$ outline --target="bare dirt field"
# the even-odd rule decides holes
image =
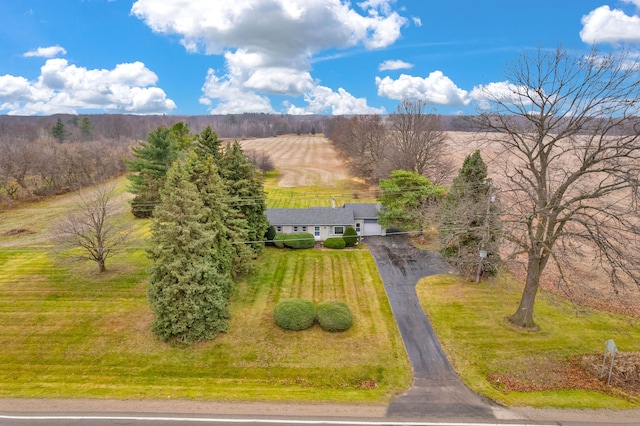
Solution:
[[[545,271],[543,287],[552,292],[559,293],[573,301],[586,306],[618,313],[640,316],[640,288],[631,282],[624,288],[614,289],[609,282],[607,274],[600,268],[594,265],[595,251],[589,247],[582,247],[583,253],[574,256],[571,260],[574,268],[565,272],[567,279],[567,283],[559,283],[557,269],[551,262]],[[499,189],[501,185],[500,166],[506,163],[504,155],[496,144],[488,143],[481,133],[461,132],[448,132],[450,152],[455,161],[458,168],[462,166],[465,157],[473,153],[476,149],[480,149],[482,156],[488,167],[490,176],[497,184]],[[521,257],[510,264],[509,268],[524,280],[524,271]]]
[[[350,178],[346,164],[340,157],[330,141],[322,135],[285,135],[276,137],[245,140],[240,142],[244,150],[252,150],[265,152],[270,155],[279,171],[279,186],[285,188],[304,186],[336,186],[339,182]]]

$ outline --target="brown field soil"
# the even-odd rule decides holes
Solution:
[[[594,264],[595,252],[592,248],[583,246],[580,254],[568,255],[573,266],[572,270],[564,270],[567,280],[563,283],[558,280],[559,275],[557,267],[550,261],[543,277],[543,288],[561,295],[578,304],[601,310],[640,317],[640,287],[632,283],[628,283],[624,288],[613,288],[608,279],[607,273]],[[501,185],[500,173],[501,165],[505,164],[505,156],[500,150],[497,144],[488,143],[481,133],[465,132],[448,132],[450,152],[455,161],[458,170],[461,167],[465,157],[473,153],[476,149],[480,149],[482,156],[488,167],[490,177],[497,183],[498,189]],[[523,256],[508,264],[508,268],[524,281],[525,275]]]
[[[284,135],[276,137],[245,140],[240,142],[243,150],[252,150],[265,152],[271,156],[279,172],[279,186],[287,188],[305,186],[335,186],[341,181],[351,179],[346,164],[341,158],[330,141],[321,134],[316,135]]]

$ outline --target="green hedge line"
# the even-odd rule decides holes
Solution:
[[[301,232],[302,233],[277,233],[273,239],[275,247],[283,248],[286,247],[296,249],[312,248],[315,244],[315,238],[313,234]]]

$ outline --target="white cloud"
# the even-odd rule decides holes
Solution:
[[[522,86],[518,86],[507,81],[502,82],[493,82],[486,85],[479,85],[474,87],[470,94],[471,99],[477,102],[480,108],[486,110],[491,108],[492,102],[499,102],[505,104],[511,104],[532,105],[532,100],[520,94],[527,93],[526,87]]]
[[[613,44],[624,42],[631,42],[635,43],[640,42],[640,17],[636,15],[630,16],[618,9],[611,10],[606,4],[592,11],[587,15],[582,17],[583,28],[580,32],[581,40],[586,43],[593,44],[603,42]],[[633,3],[639,5],[640,1],[634,0]]]
[[[291,105],[288,109],[287,113],[292,115],[315,114],[325,113],[329,112],[334,115],[373,114],[386,114],[385,108],[376,108],[368,106],[365,98],[357,98],[342,88],[339,88],[337,92],[327,87],[318,85],[311,91],[305,94],[304,98],[308,105],[307,107],[298,107]]]
[[[378,66],[379,71],[394,70],[405,69],[409,69],[413,68],[414,65],[401,60],[387,60],[382,63]]]
[[[240,84],[234,80],[232,76],[218,77],[213,69],[209,69],[205,83],[202,89],[204,95],[200,99],[201,104],[210,106],[213,105],[212,99],[218,100],[216,106],[211,109],[211,114],[226,114],[250,112],[263,113],[271,113],[275,112],[272,107],[268,98],[257,94],[253,92],[242,89]]]
[[[75,113],[79,110],[88,109],[97,109],[107,111],[142,114],[149,113],[164,113],[173,110],[176,106],[172,100],[167,98],[163,90],[155,86],[158,77],[140,62],[118,64],[113,70],[97,69],[88,69],[71,64],[66,59],[48,59],[41,69],[40,75],[36,81],[28,81],[25,77],[6,75],[0,77],[0,110],[10,114],[28,115],[62,113]]]
[[[623,3],[633,4],[638,8],[640,8],[640,0],[622,0]]]
[[[403,74],[396,80],[392,79],[388,76],[384,78],[376,77],[376,84],[378,87],[378,95],[392,99],[398,100],[409,99],[420,99],[431,105],[453,106],[456,105],[468,105],[470,101],[467,91],[460,89],[447,77],[440,71],[434,71],[425,78],[412,76]]]
[[[222,109],[249,107],[254,108],[243,112],[273,110],[265,95],[274,94],[294,96],[322,91],[310,73],[312,57],[320,52],[335,48],[340,49],[361,45],[368,49],[384,48],[394,43],[400,36],[400,29],[409,22],[392,9],[396,0],[366,0],[357,3],[358,10],[352,7],[351,3],[340,0],[244,0],[226,1],[138,0],[132,6],[131,13],[142,20],[157,34],[177,35],[188,51],[225,56],[226,64],[223,74],[209,73],[204,84],[202,104],[218,105],[211,111],[218,112]]]
[[[59,46],[51,46],[47,47],[38,47],[37,49],[29,51],[23,54],[24,57],[38,57],[51,58],[55,57],[59,55],[65,55],[67,52],[63,47]]]

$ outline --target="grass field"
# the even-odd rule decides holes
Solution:
[[[59,217],[72,209],[78,196],[71,194],[0,212],[0,347],[0,397],[163,398],[184,399],[322,401],[381,403],[407,388],[411,382],[411,369],[373,260],[366,250],[325,251],[309,250],[298,251],[267,249],[256,266],[256,272],[238,283],[230,308],[232,315],[229,332],[190,348],[171,347],[158,341],[150,330],[152,318],[146,299],[146,270],[150,264],[145,252],[148,221],[135,219],[136,231],[125,252],[107,262],[107,273],[99,275],[94,264],[65,263],[52,254],[48,237],[48,227]],[[285,332],[273,324],[272,311],[278,299],[295,296],[315,301],[336,300],[347,302],[354,314],[354,326],[344,333],[327,333],[317,326],[302,332]],[[312,205],[329,205],[337,188],[287,188],[287,195],[283,197],[273,177],[269,202],[292,206],[304,204],[309,191],[315,191]],[[118,200],[126,207],[126,181],[118,179]],[[128,208],[123,208],[121,215],[129,217]]]
[[[513,328],[504,318],[514,312],[521,295],[521,285],[505,273],[492,281],[476,284],[454,276],[434,276],[422,279],[417,288],[420,303],[430,319],[447,355],[461,376],[472,389],[507,405],[549,406],[567,408],[640,408],[640,394],[609,387],[575,367],[574,360],[586,354],[596,354],[601,363],[606,340],[613,338],[620,352],[640,352],[640,327],[637,319],[600,312],[576,306],[546,292],[541,292],[537,299],[535,319],[541,330],[533,333]]]

